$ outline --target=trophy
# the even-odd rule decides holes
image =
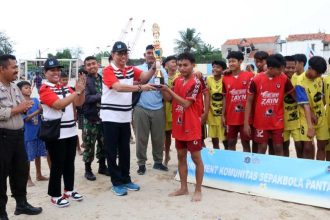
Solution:
[[[160,29],[158,24],[156,23],[154,23],[152,27],[153,37],[154,39],[153,44],[154,48],[153,53],[156,60],[156,70],[155,85],[157,85],[159,86],[164,84],[164,78],[161,73],[161,62],[162,54],[163,52],[161,47],[160,46],[159,35],[160,37]]]

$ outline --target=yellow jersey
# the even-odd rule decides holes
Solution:
[[[317,79],[312,80],[308,78],[307,77],[305,73],[303,73],[297,77],[296,91],[297,99],[298,104],[309,104],[312,112],[317,118],[317,123],[314,128],[317,128],[324,124],[322,123],[327,123],[326,119],[324,106],[323,101],[323,82],[321,77],[315,78]],[[299,106],[299,112],[301,124],[307,126],[307,122],[303,106]]]
[[[293,97],[292,94],[286,94],[284,98],[284,130],[293,130],[299,128],[300,128],[300,123],[299,116],[298,105],[296,101]],[[295,86],[297,79],[297,77],[294,78],[294,80],[292,76],[291,81],[291,83]]]
[[[219,80],[215,80],[213,76],[209,76],[206,81],[208,90],[209,90],[210,100],[210,106],[208,115],[207,122],[210,125],[221,125],[221,120],[223,103],[222,84],[222,76]]]
[[[324,91],[324,95],[326,106],[326,114],[328,125],[329,128],[330,126],[330,75],[327,76],[323,78]]]
[[[166,122],[172,122],[172,103],[166,101],[165,104],[165,116]],[[172,76],[168,76],[168,82],[167,84],[169,88],[172,88],[173,87],[173,83],[174,81],[180,74],[181,73],[177,72]]]

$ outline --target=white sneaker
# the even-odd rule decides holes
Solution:
[[[56,206],[62,208],[62,207],[66,207],[70,205],[70,202],[65,198],[62,196],[60,197],[53,197],[51,198],[51,202]]]
[[[64,198],[66,199],[71,198],[76,201],[79,201],[83,200],[83,196],[78,193],[79,192],[73,191],[65,191],[63,195]]]

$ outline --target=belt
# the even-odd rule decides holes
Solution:
[[[0,128],[0,135],[22,135],[24,133],[24,129],[22,129],[24,128],[15,130]]]

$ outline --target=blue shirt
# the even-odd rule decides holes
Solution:
[[[162,99],[163,99],[161,91],[156,91],[146,91],[142,92],[139,100],[137,104],[137,106],[139,106],[149,110],[158,110],[162,108],[163,106],[163,104]],[[167,84],[168,80],[168,76],[166,70],[162,68],[161,67],[161,71],[163,75],[165,83]],[[146,63],[136,67],[144,71],[148,71],[148,66]],[[155,83],[155,76],[152,76],[148,83],[153,84]]]
[[[30,120],[28,121],[24,121],[24,141],[31,141],[37,139],[38,139],[38,132],[40,127],[41,121],[41,115],[39,114],[35,116]],[[37,98],[32,98],[32,100],[34,103],[33,105],[27,112],[23,117],[23,119],[26,118],[26,117],[39,109],[40,102],[39,101]]]

